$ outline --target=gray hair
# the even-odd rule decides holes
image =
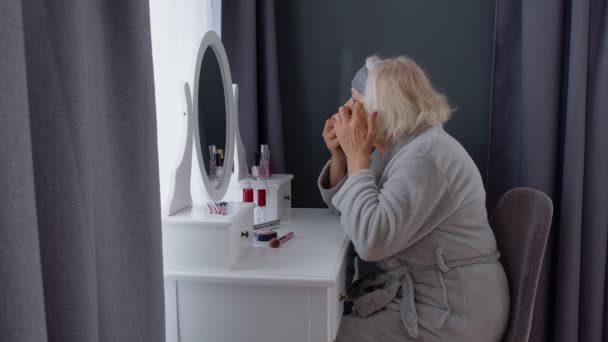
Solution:
[[[365,69],[366,82],[364,87],[365,93],[364,107],[369,113],[377,111],[377,136],[395,142],[403,136],[409,135],[424,128],[442,124],[450,118],[452,111],[445,96],[439,92],[435,90],[424,71],[412,60],[404,56],[400,56],[396,58],[381,59],[375,56],[367,58]]]

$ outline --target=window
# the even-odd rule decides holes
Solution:
[[[159,171],[162,206],[167,200],[171,175],[177,162],[182,137],[183,99],[183,83],[187,82],[192,85],[194,78],[194,70],[199,43],[206,32],[213,29],[221,35],[221,0],[178,0],[174,1],[160,0],[150,0],[150,17],[156,104],[159,163]],[[193,199],[196,204],[202,202],[203,195],[201,190],[202,184],[199,173],[196,158],[193,158],[193,178],[191,187]]]

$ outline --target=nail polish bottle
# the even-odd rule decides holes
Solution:
[[[257,205],[254,211],[254,224],[258,224],[263,223],[268,221],[267,218],[267,210],[268,212],[266,205],[266,190],[264,189],[258,189],[257,192]]]
[[[253,189],[250,184],[248,184],[248,183],[244,185],[243,192],[243,202],[248,203],[253,203],[254,201],[254,193]]]
[[[260,171],[259,166],[252,166],[251,174],[253,179],[257,180],[261,179]]]
[[[217,151],[215,145],[209,145],[208,149],[210,158],[209,159],[209,179],[211,180],[215,180],[217,179],[216,172],[216,155]]]
[[[262,178],[261,172],[259,164],[260,160],[258,152],[254,152],[254,164],[251,169],[251,174],[253,179],[258,180]]]

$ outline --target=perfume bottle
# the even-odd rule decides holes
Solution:
[[[211,180],[215,180],[217,179],[216,174],[216,153],[217,153],[215,145],[209,145],[208,149],[210,158],[209,161],[209,179]]]
[[[216,153],[215,156],[215,179],[218,180],[222,179],[224,175],[224,161],[222,157],[221,153]],[[220,151],[222,150],[217,150]]]
[[[268,178],[271,178],[272,176],[272,165],[270,157],[270,149],[268,149],[268,155],[267,153],[268,163]]]
[[[268,145],[265,144],[260,146],[260,163],[259,161],[260,176],[262,179],[266,179],[270,178],[270,169],[269,150]]]

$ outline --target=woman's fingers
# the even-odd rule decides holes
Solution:
[[[334,130],[335,130],[342,125],[342,118],[340,114],[341,113],[337,113],[334,117],[334,127],[333,125]]]
[[[335,129],[336,120],[335,117],[338,114],[334,114],[330,119],[326,120],[322,134],[322,136],[327,147],[332,153],[332,154],[339,150],[340,150],[340,143],[338,139],[337,140],[337,135]]]
[[[366,120],[364,119],[365,115],[365,111],[361,102],[355,101],[355,102],[352,107],[352,118],[353,124],[356,124],[360,122]]]
[[[323,138],[326,139],[327,139],[327,137],[331,135],[331,133],[334,129],[335,119],[331,118],[325,121],[324,127],[322,133]]]
[[[332,126],[332,129],[328,132],[327,137],[328,135],[328,139],[332,139],[336,138],[336,133],[334,128]]]
[[[334,138],[327,142],[327,146],[331,149],[335,149],[340,146],[340,143],[338,139],[336,138]]]
[[[330,141],[331,140],[337,138],[336,133],[334,128],[332,128],[332,129],[326,132],[324,132],[323,137],[326,142]]]
[[[351,106],[342,106],[337,113],[331,118],[334,120],[333,129],[327,129],[324,133],[325,140],[327,145],[330,150],[340,150],[348,158],[354,158],[360,155],[368,156],[375,136],[376,118],[375,114],[368,116],[363,106],[360,102],[354,101]]]
[[[334,126],[334,130],[336,137],[338,140],[342,139],[342,138],[345,128],[343,123],[341,117],[338,117]]]
[[[348,124],[350,122],[351,116],[351,108],[347,106],[343,106],[339,108],[339,114],[336,120],[340,119],[344,124]]]
[[[324,131],[328,131],[332,129],[333,129],[333,125],[335,124],[335,121],[332,116],[332,118],[326,120],[324,127]]]

